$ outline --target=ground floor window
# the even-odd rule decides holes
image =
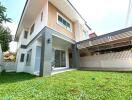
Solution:
[[[24,56],[26,56],[22,53],[21,55],[20,62],[24,62]]]
[[[55,50],[55,68],[62,67],[66,67],[66,52],[63,50]]]
[[[27,66],[31,65],[31,59],[32,53],[32,49],[28,51],[27,54],[26,64]]]

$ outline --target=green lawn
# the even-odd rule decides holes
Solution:
[[[28,74],[22,73],[17,73],[19,74],[13,73],[8,73],[0,75],[0,99],[1,97],[5,98],[2,100],[132,100],[132,74],[131,72],[127,73],[119,72],[107,72],[89,71],[70,71],[72,72],[67,72],[44,78],[36,77]]]

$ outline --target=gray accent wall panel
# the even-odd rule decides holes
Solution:
[[[73,68],[79,68],[80,66],[80,58],[79,51],[76,44],[72,44],[72,60]]]
[[[40,71],[40,67],[41,57],[41,47],[37,46],[36,48],[36,52],[35,63],[35,72],[39,72]]]
[[[45,29],[42,34],[42,42],[41,53],[41,57],[40,72],[40,76],[47,76],[51,75],[52,67],[52,63],[51,65],[52,59],[52,31],[46,28]]]

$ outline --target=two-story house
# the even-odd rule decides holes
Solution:
[[[73,6],[68,0],[27,0],[26,4],[21,17],[16,34],[16,41],[18,41],[17,54],[17,62],[16,60],[17,66],[17,72],[27,72],[33,74],[39,74],[40,76],[49,75],[55,70],[63,69],[68,68],[72,68],[79,67],[78,55],[78,51],[75,44],[78,42],[88,38],[88,34],[91,30],[89,26],[88,26],[86,22]]]

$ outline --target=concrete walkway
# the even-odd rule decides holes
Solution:
[[[69,71],[78,70],[76,69],[72,69],[66,68],[66,69],[54,70],[52,71],[51,75],[53,75],[65,72]]]

